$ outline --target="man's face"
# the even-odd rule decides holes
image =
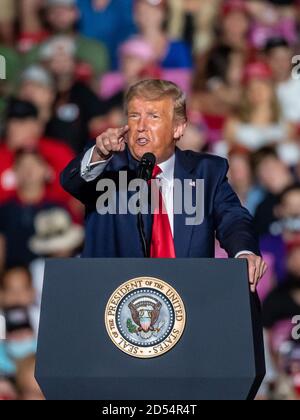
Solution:
[[[282,218],[299,218],[300,216],[300,189],[298,190],[293,190],[286,194],[283,200],[281,207],[281,214]]]
[[[151,101],[140,98],[133,98],[128,105],[128,123],[129,127],[128,140],[128,145],[131,153],[135,159],[140,160],[145,153],[153,153],[156,157],[157,163],[161,163],[171,157],[175,150],[176,141],[180,138],[184,131],[186,123],[176,123],[174,116],[174,103],[171,97],[167,97],[162,99]]]
[[[55,98],[55,94],[54,89],[34,82],[24,82],[20,88],[19,95],[20,99],[25,101],[29,101],[39,108],[42,107],[49,107],[53,105]]]
[[[28,274],[21,270],[21,269],[12,270],[6,274],[4,281],[4,289],[2,295],[2,301],[3,307],[7,308],[17,306],[28,306],[32,304],[34,300],[34,292],[28,281]]]
[[[53,6],[48,8],[47,13],[47,20],[53,30],[60,33],[67,32],[71,30],[74,26],[78,19],[79,15],[77,8],[73,6]]]
[[[293,190],[285,194],[280,205],[277,208],[277,214],[280,218],[283,225],[283,235],[284,241],[288,242],[295,241],[300,241],[300,189],[296,189],[298,190]]]
[[[236,154],[230,157],[230,167],[229,178],[233,185],[244,187],[242,186],[248,187],[251,182],[251,172],[250,168],[249,159],[245,156],[240,154]]]
[[[291,49],[286,47],[277,47],[272,50],[268,56],[268,62],[273,72],[276,81],[281,82],[286,80],[290,78],[291,74],[291,63],[293,54]]]
[[[71,55],[67,53],[64,51],[57,51],[57,53],[49,60],[47,64],[50,71],[55,77],[60,77],[64,76],[67,77],[71,77],[74,75],[76,63],[75,58]]]
[[[256,169],[255,173],[261,186],[265,188],[269,192],[276,195],[281,193],[285,188],[293,182],[292,175],[290,170],[288,166],[281,160],[277,156],[269,155],[264,157],[258,165]]]
[[[7,143],[10,149],[14,150],[35,148],[39,141],[43,131],[43,125],[38,119],[34,118],[28,118],[26,119],[12,119],[8,122],[7,127]]]
[[[15,166],[16,179],[17,185],[19,189],[25,188],[30,186],[31,187],[35,186],[38,187],[45,184],[48,172],[48,169],[46,164],[40,157],[29,153],[19,158],[19,160]]]

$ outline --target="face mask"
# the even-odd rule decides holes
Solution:
[[[16,359],[22,359],[27,357],[28,356],[36,353],[37,345],[36,341],[34,338],[30,338],[25,340],[19,341],[9,341],[6,343],[6,347],[7,353],[11,358]]]

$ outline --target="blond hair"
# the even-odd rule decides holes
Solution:
[[[184,92],[174,83],[169,81],[161,80],[154,80],[152,79],[139,82],[129,88],[125,98],[126,106],[126,114],[129,102],[134,98],[142,98],[151,101],[159,100],[168,97],[172,98],[174,103],[174,116],[177,121],[187,122],[186,100],[186,96]]]
[[[242,99],[240,104],[236,112],[237,117],[244,123],[250,123],[252,115],[255,110],[255,109],[251,103],[250,103],[246,90],[244,90]],[[276,92],[274,88],[273,89],[272,96],[270,104],[271,114],[271,122],[273,123],[277,123],[280,121],[281,115],[281,111],[280,106]]]

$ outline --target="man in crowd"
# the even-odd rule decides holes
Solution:
[[[94,40],[88,38],[82,35],[77,31],[76,24],[79,20],[80,14],[76,4],[76,0],[45,0],[43,10],[45,18],[49,31],[44,37],[38,36],[38,32],[42,35],[44,31],[40,21],[40,5],[37,3],[35,8],[28,11],[25,15],[25,19],[34,20],[35,26],[31,23],[30,27],[39,28],[32,40],[32,47],[24,57],[25,65],[32,64],[38,62],[40,49],[44,43],[36,41],[58,35],[65,35],[69,36],[74,40],[76,47],[76,57],[80,64],[78,70],[81,75],[90,78],[96,75],[99,75],[108,70],[109,66],[109,59],[107,51],[103,44]],[[26,49],[30,46],[29,44]]]
[[[16,176],[16,196],[0,206],[0,236],[4,236],[5,246],[2,254],[0,250],[0,260],[6,260],[6,264],[10,266],[17,264],[27,265],[37,256],[29,250],[28,245],[29,238],[34,234],[34,222],[36,215],[43,210],[53,207],[57,207],[58,203],[52,202],[47,198],[46,191],[46,185],[49,178],[49,167],[41,155],[36,152],[30,151],[25,151],[17,153],[15,160],[14,168]]]
[[[108,178],[115,180],[120,170],[126,171],[130,177],[135,177],[139,163],[145,153],[155,154],[156,162],[152,178],[160,177],[164,182],[166,189],[162,192],[163,210],[153,215],[153,221],[149,213],[145,219],[147,241],[150,246],[150,256],[154,258],[199,257],[214,257],[215,231],[221,244],[231,257],[247,258],[249,265],[249,275],[252,291],[255,291],[257,283],[266,271],[266,266],[261,257],[253,229],[251,216],[241,205],[227,180],[228,163],[221,158],[189,152],[183,152],[176,148],[176,143],[184,133],[187,123],[185,94],[174,83],[158,80],[146,80],[135,85],[129,90],[126,99],[128,126],[119,129],[109,130],[98,137],[95,146],[73,161],[62,174],[62,186],[87,206],[87,236],[83,257],[145,257],[139,234],[136,216],[132,214],[125,215],[113,214],[99,215],[96,210],[96,202],[99,197],[96,187],[98,180]],[[195,180],[204,179],[205,185],[204,198],[204,219],[202,224],[187,226],[185,210],[179,214],[174,214],[174,178],[182,181],[190,180],[191,187],[197,185]]]
[[[48,185],[47,192],[49,198],[57,201],[69,199],[59,185],[58,178],[58,174],[62,169],[74,156],[71,150],[65,145],[59,143],[54,140],[43,138],[42,134],[44,129],[43,123],[39,120],[37,108],[29,102],[12,98],[9,102],[6,111],[4,138],[0,146],[0,153],[1,157],[0,164],[0,202],[3,202],[15,195],[16,187],[16,183],[13,168],[15,154],[20,150],[38,150],[47,162],[52,170]]]
[[[76,45],[71,37],[59,36],[50,39],[40,50],[40,58],[48,70],[53,75],[57,91],[57,95],[54,105],[54,114],[47,126],[47,135],[53,138],[57,138],[65,141],[74,150],[78,152],[82,151],[87,141],[97,125],[102,123],[103,116],[106,112],[106,108],[93,91],[84,83],[78,80],[76,76]]]

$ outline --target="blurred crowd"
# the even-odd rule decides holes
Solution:
[[[163,78],[175,82],[187,93],[189,122],[185,135],[178,144],[179,148],[216,154],[230,159],[230,181],[243,204],[253,215],[263,254],[270,268],[259,288],[263,309],[268,373],[259,395],[261,399],[300,399],[300,343],[292,334],[292,318],[300,313],[300,58],[300,0],[8,0],[0,0],[0,57],[5,59],[6,78],[0,81],[0,310],[6,321],[7,340],[0,342],[0,400],[44,399],[33,377],[45,258],[77,257],[84,241],[83,209],[79,203],[63,191],[59,183],[59,174],[75,155],[84,150],[89,141],[109,127],[118,127],[124,124],[123,98],[127,88],[133,83],[146,78]],[[216,243],[216,256],[223,257],[223,252]]]

